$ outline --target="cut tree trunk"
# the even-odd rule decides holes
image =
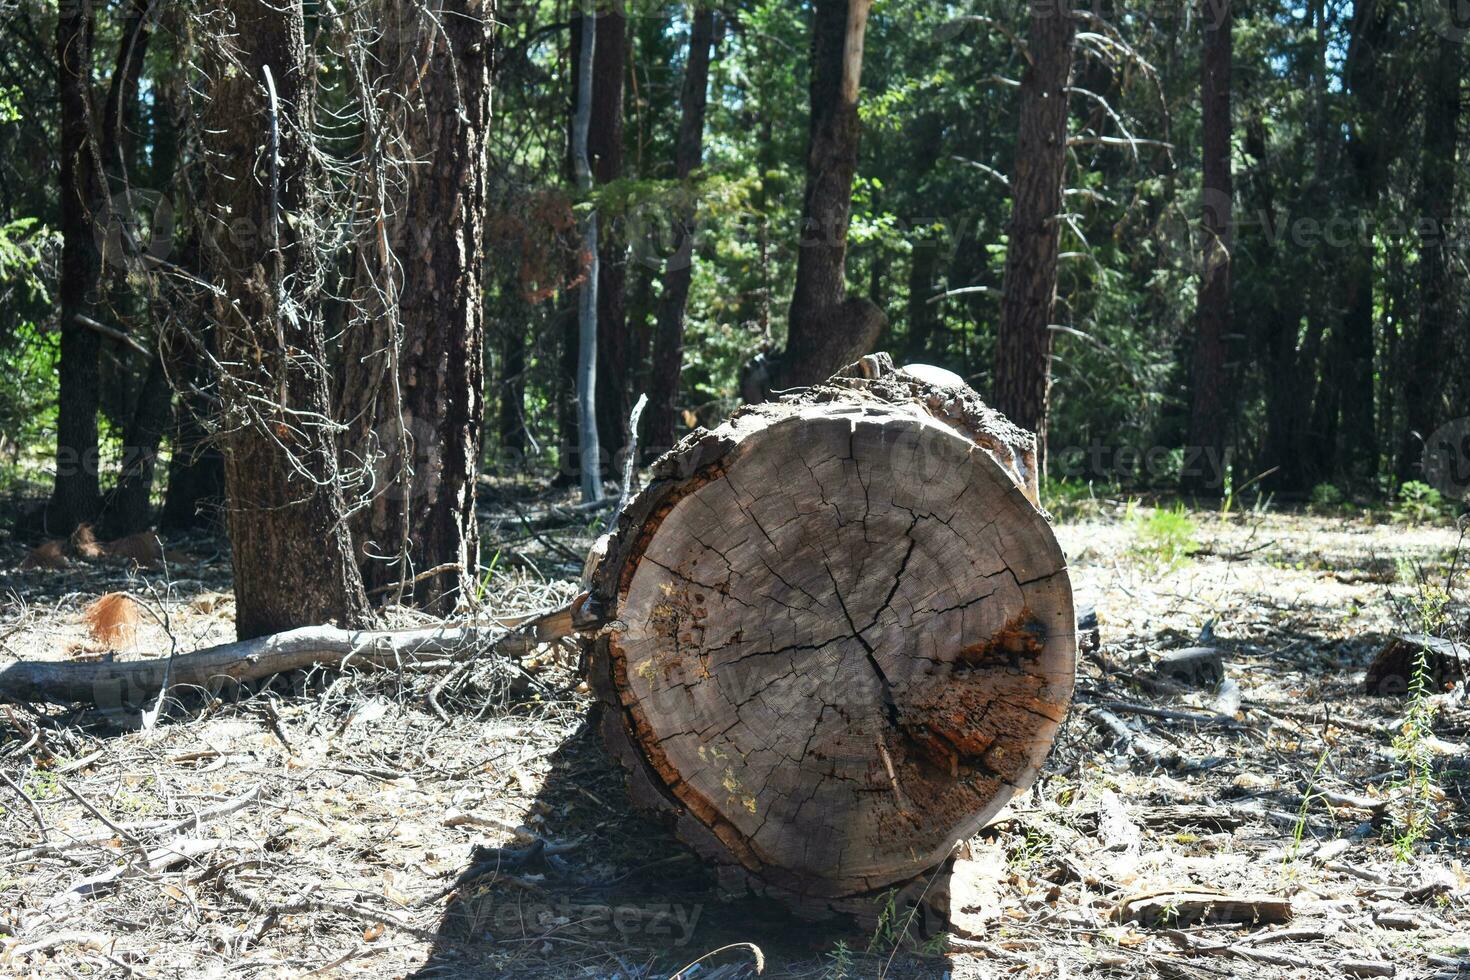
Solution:
[[[592,642],[591,682],[603,706],[602,729],[612,751],[629,769],[635,803],[669,816],[679,837],[719,867],[722,884],[777,896],[803,909],[853,911],[880,890],[913,881],[938,865],[1035,777],[1071,700],[1077,630],[1065,559],[1035,499],[1035,441],[962,387],[936,387],[893,367],[886,355],[874,355],[800,395],[744,409],[715,431],[695,431],[654,466],[654,482],[629,505],[591,576],[590,612],[612,624]]]

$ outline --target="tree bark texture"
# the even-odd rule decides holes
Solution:
[[[91,82],[95,12],[92,0],[72,0],[60,6],[56,35],[61,146],[60,221],[63,242],[58,293],[61,332],[55,481],[47,513],[48,534],[67,534],[79,524],[93,520],[100,506],[97,415],[100,403],[99,359],[101,336],[79,323],[77,317],[95,315],[103,268],[98,224],[106,218],[107,194],[94,126]]]
[[[795,289],[790,307],[787,344],[773,382],[777,389],[814,384],[872,350],[884,325],[883,313],[867,299],[846,296],[846,257],[853,182],[857,166],[860,132],[858,110],[864,42],[872,0],[816,0],[811,49],[810,117],[805,190]]]
[[[1056,297],[1058,255],[1068,129],[1068,89],[1074,60],[1075,24],[1068,4],[1033,4],[1028,33],[1029,65],[1022,78],[1016,160],[1011,177],[1013,208],[1009,228],[995,366],[994,397],[996,408],[1019,425],[1037,433],[1040,451],[1044,454],[1051,381],[1052,324]]]
[[[377,51],[379,62],[390,67],[393,93],[412,93],[406,106],[385,106],[378,123],[398,133],[409,161],[401,185],[389,189],[387,228],[363,245],[364,279],[383,294],[365,328],[350,332],[345,357],[349,375],[341,391],[344,418],[354,419],[351,450],[373,472],[364,509],[354,525],[364,580],[370,589],[412,579],[422,570],[452,564],[457,568],[417,582],[412,591],[419,604],[447,613],[472,589],[478,573],[479,547],[475,497],[484,419],[484,253],[493,3],[476,0],[433,0],[427,6],[410,0],[386,0],[383,11],[384,34]]]
[[[307,147],[313,131],[314,65],[308,60],[300,0],[220,0],[207,12],[210,41],[202,46],[209,88],[203,123],[206,202],[205,256],[211,280],[222,289],[211,310],[225,372],[219,383],[238,634],[243,639],[326,621],[353,628],[368,620],[368,605],[346,520],[329,397],[325,343],[318,296],[320,272],[313,232],[315,174]],[[272,99],[266,76],[273,80],[277,97]],[[273,161],[270,146],[277,140],[280,151]]]
[[[628,506],[591,577],[590,610],[612,624],[593,643],[590,680],[603,705],[602,728],[613,754],[629,769],[634,801],[667,817],[680,837],[716,866],[723,884],[773,894],[806,909],[848,909],[934,868],[1036,775],[1071,699],[1077,630],[1065,560],[1035,500],[1035,442],[964,387],[935,387],[874,354],[828,382],[777,402],[747,407],[714,431],[693,433],[654,466],[654,482]]]
[[[692,187],[687,189],[688,198],[676,204],[674,216],[674,248],[663,273],[663,290],[657,306],[656,329],[652,361],[651,390],[646,445],[651,453],[661,453],[674,445],[677,403],[682,362],[686,307],[693,273],[696,208]],[[687,184],[694,171],[701,165],[709,72],[714,40],[714,10],[707,3],[694,3],[685,76],[682,89],[680,126],[675,154],[675,178]]]

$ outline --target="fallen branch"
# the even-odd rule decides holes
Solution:
[[[1231,730],[1253,730],[1254,726],[1239,721],[1231,717],[1213,712],[1200,712],[1166,709],[1133,702],[1119,701],[1089,702],[1098,707],[1114,712],[1138,715],[1168,721],[1184,722],[1199,725],[1225,728]],[[1079,704],[1085,703],[1079,700]]]
[[[97,875],[80,880],[65,890],[50,897],[41,906],[43,912],[50,912],[60,907],[106,892],[121,878],[135,874],[157,874],[183,863],[188,862],[227,846],[245,849],[253,846],[250,842],[215,839],[185,839],[181,838],[148,852],[144,861],[138,865],[122,865],[113,867]]]
[[[565,606],[539,614],[499,621],[495,626],[444,626],[402,631],[351,631],[329,626],[306,627],[264,637],[225,644],[167,658],[132,661],[76,662],[18,662],[0,670],[0,700],[62,704],[87,703],[105,707],[146,704],[160,693],[166,681],[170,688],[197,687],[216,692],[227,682],[240,683],[263,679],[275,674],[314,667],[340,668],[350,664],[383,668],[429,664],[449,664],[489,653],[520,655],[537,644],[556,640],[597,624],[579,620],[580,598]]]

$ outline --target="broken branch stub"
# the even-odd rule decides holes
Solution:
[[[985,406],[968,387],[938,387],[876,355],[796,397],[744,409],[714,431],[696,431],[655,465],[654,481],[629,505],[592,576],[590,604],[610,624],[592,642],[591,681],[603,704],[603,732],[613,753],[629,768],[635,803],[670,816],[679,837],[719,867],[724,884],[777,895],[799,905],[839,909],[934,869],[1035,777],[1071,700],[1077,649],[1072,594],[1064,557],[1035,499],[1034,439]]]

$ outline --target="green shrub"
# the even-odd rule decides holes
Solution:
[[[1183,566],[1199,548],[1197,538],[1198,526],[1181,503],[1169,509],[1154,509],[1145,516],[1131,502],[1128,511],[1128,521],[1135,537],[1129,552],[1154,572],[1169,572]]]
[[[1442,515],[1444,508],[1444,501],[1440,491],[1420,481],[1408,481],[1399,487],[1396,504],[1392,511],[1393,520],[1403,523],[1426,523],[1436,519]]]
[[[1319,483],[1312,488],[1310,499],[1310,509],[1317,513],[1332,513],[1336,511],[1343,505],[1345,498],[1341,490],[1331,483]]]

